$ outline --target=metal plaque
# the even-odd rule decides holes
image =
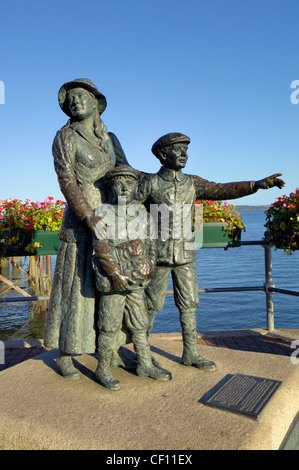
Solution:
[[[235,374],[211,397],[204,404],[221,408],[246,415],[251,418],[258,419],[262,411],[282,382],[280,381],[265,378],[239,374]]]

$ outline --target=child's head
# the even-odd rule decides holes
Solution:
[[[190,138],[184,134],[178,133],[170,133],[161,137],[153,144],[152,149],[153,154],[158,158],[163,166],[171,169],[178,170],[185,167],[188,158],[187,151],[188,145],[190,142]]]
[[[111,189],[112,194],[115,201],[122,205],[127,205],[131,203],[134,199],[138,184],[139,180],[139,172],[129,167],[126,166],[116,167],[106,173],[105,179],[106,183]]]

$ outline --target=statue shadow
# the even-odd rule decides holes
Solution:
[[[58,375],[62,377],[62,375],[56,363],[57,358],[59,353],[58,349],[52,349],[41,354],[33,358],[33,360],[37,360],[42,361],[46,366],[50,368]],[[78,355],[76,356],[72,356],[74,366],[79,370],[81,374],[95,381],[94,374],[95,370],[91,370],[75,358],[80,356]],[[96,353],[92,354],[87,354],[92,357],[97,358],[97,354]]]
[[[37,360],[43,361],[45,365],[53,370],[57,375],[62,376],[60,371],[56,364],[56,360],[59,353],[58,349],[53,349],[40,354],[32,359]],[[74,367],[78,369],[82,375],[95,382],[96,382],[95,375],[95,371],[97,366],[96,362],[94,370],[81,363],[78,359],[81,355],[73,355],[72,358]],[[172,361],[177,363],[181,363],[181,358],[177,356],[167,352],[161,349],[151,345],[151,351]],[[133,363],[135,359],[136,363],[136,356],[134,352],[123,346],[123,351],[126,358]],[[118,366],[126,371],[126,372],[136,376],[136,367],[126,367]],[[97,353],[89,354],[87,355],[96,359],[97,359]],[[159,360],[157,357],[157,363]]]
[[[182,362],[181,357],[179,357],[175,355],[156,347],[151,345],[150,347],[151,351],[172,361],[177,363],[181,363]]]
[[[33,360],[39,361],[43,361],[44,364],[55,372],[58,376],[63,377],[56,363],[56,360],[59,354],[58,349],[51,349],[53,350],[46,351],[39,355],[34,357]],[[97,383],[95,376],[95,372],[97,365],[97,361],[95,361],[94,369],[89,368],[85,365],[78,359],[81,355],[73,355],[72,358],[74,367],[78,369],[81,375],[86,377],[91,380]],[[126,357],[133,359],[135,357],[136,357],[134,353],[126,348]],[[95,353],[84,354],[97,360],[98,356],[96,351]],[[123,368],[128,372],[136,375],[136,369]],[[70,378],[65,380],[70,380]]]
[[[73,356],[73,361],[74,367],[78,369],[82,375],[95,382],[97,382],[95,378],[95,372],[97,365],[97,363],[96,362],[94,370],[87,367],[83,364],[77,360],[76,361],[76,356]],[[97,353],[92,353],[94,354],[88,354],[88,356],[92,357],[96,359],[97,359]],[[58,369],[58,373],[60,373],[59,371]]]
[[[42,352],[40,355],[38,355],[32,358],[35,361],[41,361],[47,366],[56,372],[58,372],[58,369],[56,365],[56,360],[58,356],[58,349],[53,349]]]
[[[137,375],[136,371],[137,363],[136,358],[136,354],[132,351],[124,346],[122,348],[124,357],[133,365],[135,361],[135,366],[131,365],[131,367],[115,366],[113,367],[118,367],[124,370],[128,373],[135,376]],[[84,375],[91,380],[97,383],[94,373],[96,371],[90,369],[78,361],[76,360],[76,356],[74,356],[73,359],[74,366],[80,371],[80,373]],[[181,363],[181,358],[154,346],[150,346],[151,351],[170,360],[174,362]],[[97,353],[92,354],[88,355],[92,357],[97,358]],[[55,370],[60,373],[58,369],[55,363]],[[159,362],[159,359],[156,360]]]

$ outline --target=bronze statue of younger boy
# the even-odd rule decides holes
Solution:
[[[134,204],[134,198],[139,180],[139,172],[129,167],[121,166],[111,169],[105,176],[105,182],[112,195],[112,204],[106,204],[98,207],[96,211],[101,218],[97,225],[97,236],[93,242],[94,248],[93,265],[96,277],[96,287],[101,294],[99,308],[98,366],[95,373],[97,381],[106,388],[116,390],[122,386],[111,374],[111,360],[117,334],[123,328],[123,323],[129,332],[137,357],[137,376],[148,377],[159,380],[171,380],[171,374],[153,364],[148,341],[148,316],[145,299],[145,288],[152,276],[155,268],[156,258],[156,240],[150,238],[150,216],[143,204],[139,203]]]

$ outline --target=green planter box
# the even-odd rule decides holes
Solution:
[[[237,247],[241,247],[241,230],[237,230],[234,235],[234,238],[227,230],[226,232],[225,227],[228,227],[228,224],[224,222],[209,222],[203,224],[203,243],[202,248],[218,248]],[[199,240],[199,236],[195,233],[195,240]]]
[[[5,257],[24,256],[32,256],[55,255],[57,254],[60,241],[59,238],[59,231],[54,231],[56,232],[39,230],[30,232],[20,230],[12,234],[14,235],[18,234],[19,240],[19,248],[14,250],[7,250]],[[228,223],[217,222],[213,223],[203,223],[203,244],[202,248],[218,248],[237,247],[241,246],[241,233],[240,229],[233,237],[223,228],[228,226]],[[40,243],[41,247],[37,248],[32,252],[25,251],[25,247],[33,241]],[[198,234],[195,234],[195,240],[199,240]],[[235,240],[236,235],[237,235],[237,240]]]
[[[58,250],[59,242],[59,231],[54,232],[45,230],[40,230],[27,232],[22,230],[12,232],[13,236],[18,236],[18,240],[19,246],[17,249],[11,250],[8,249],[5,256],[7,257],[24,256],[35,256],[52,255],[56,255]],[[40,243],[41,247],[35,249],[33,253],[25,250],[25,247],[33,241]]]

